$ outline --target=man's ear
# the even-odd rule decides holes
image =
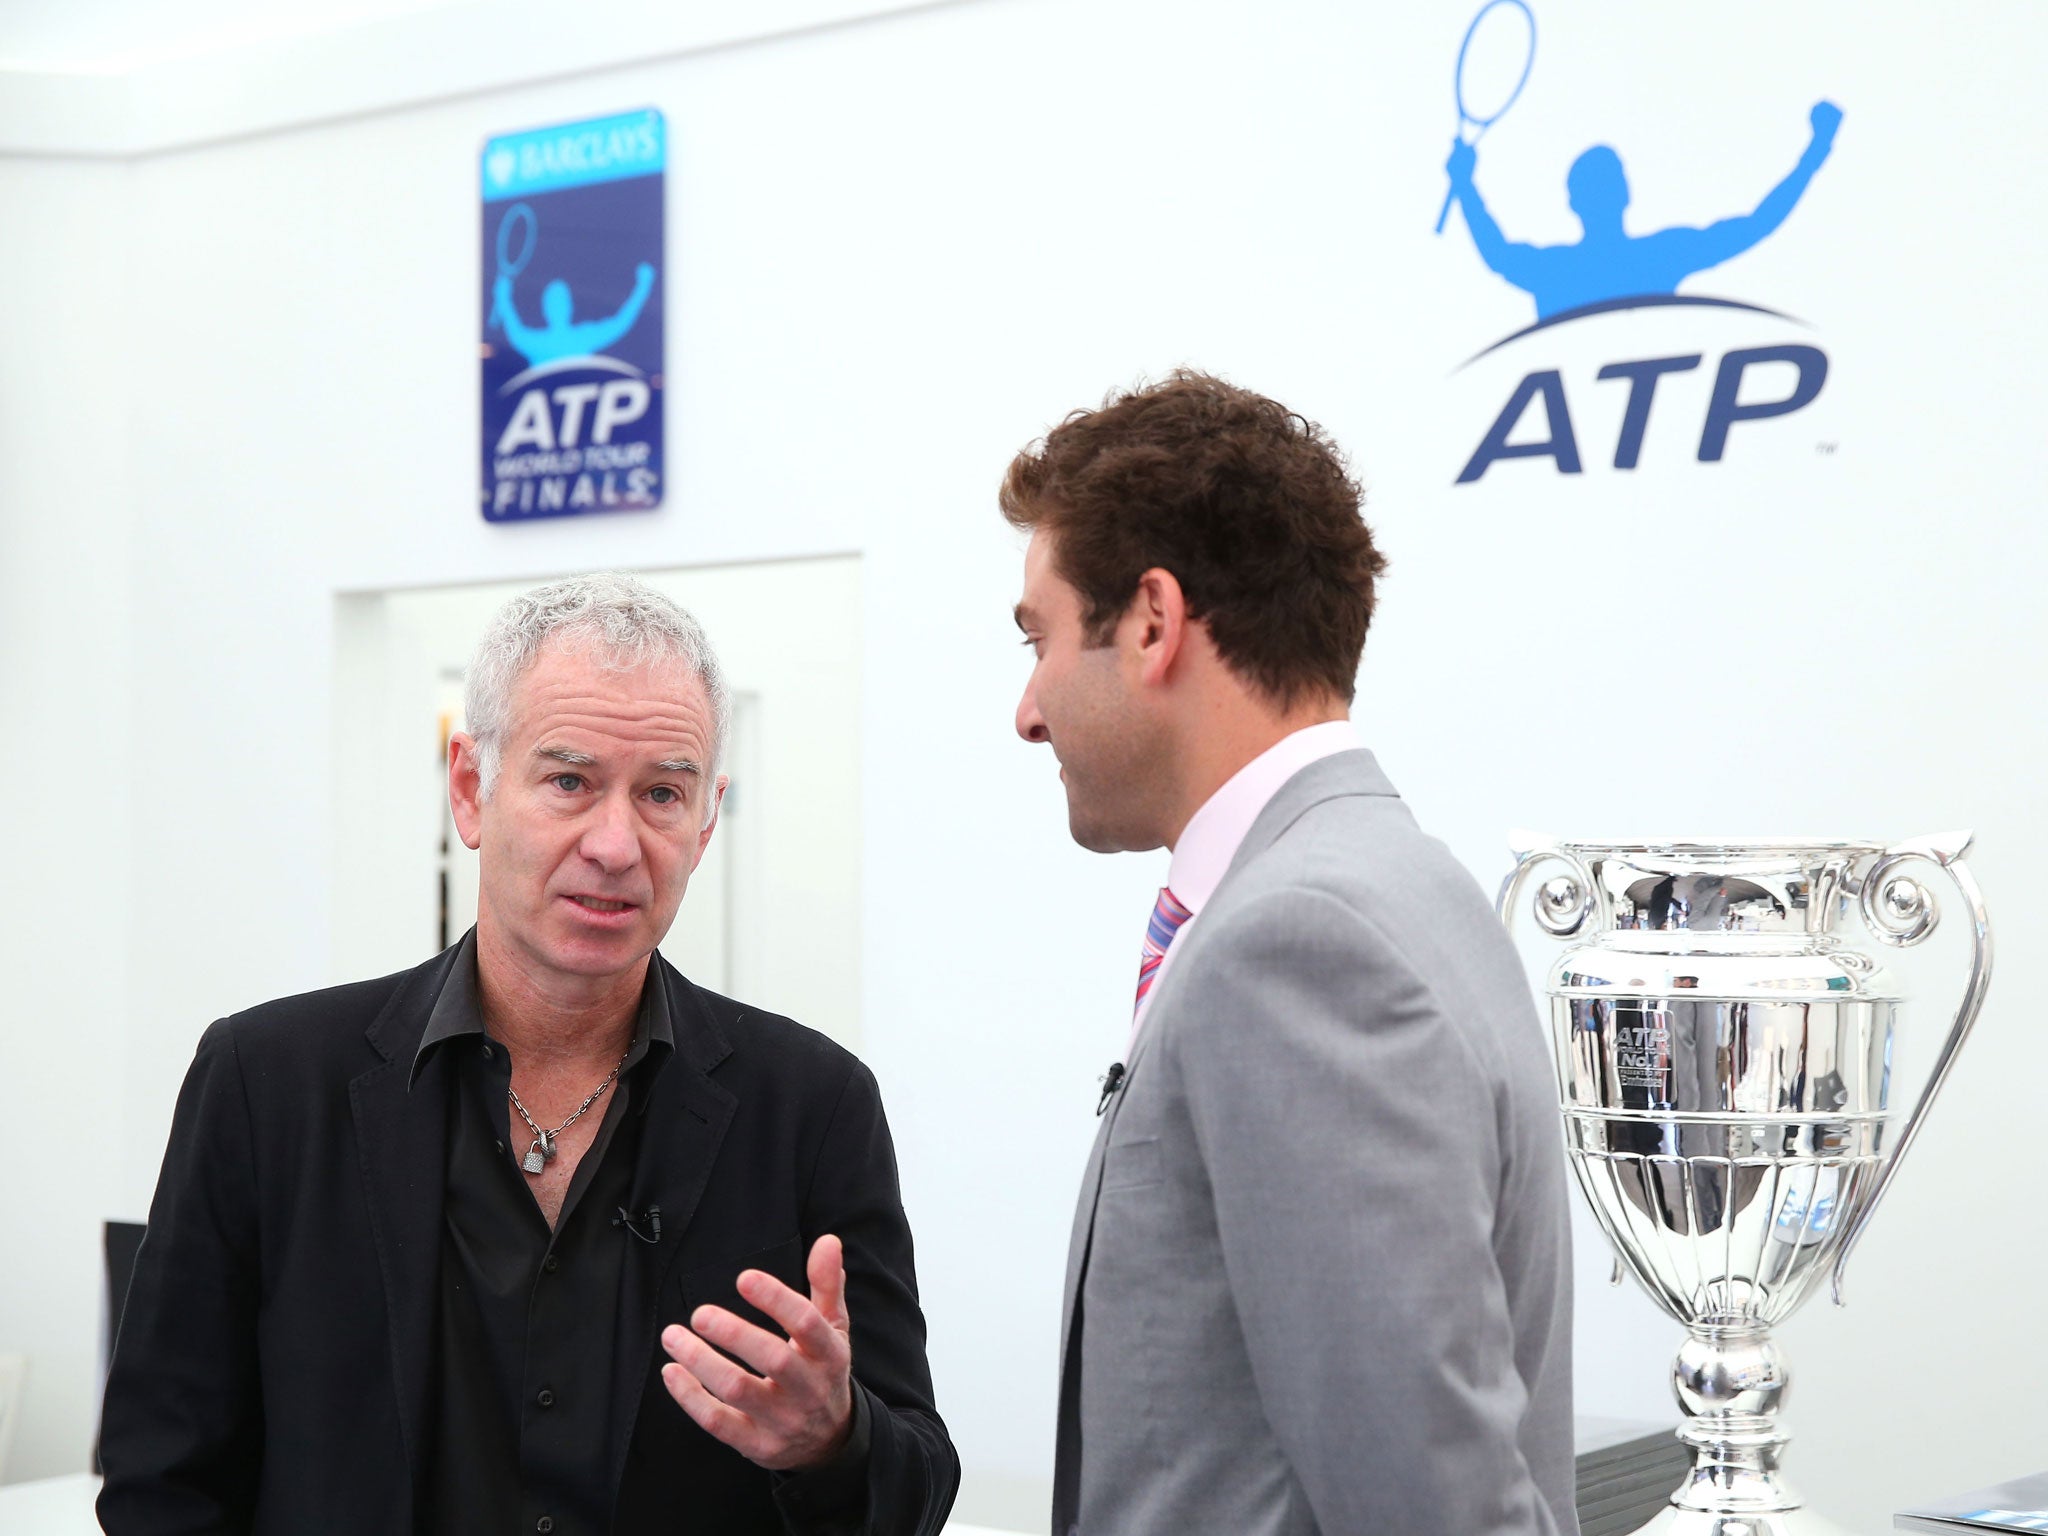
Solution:
[[[713,785],[711,812],[697,838],[696,859],[692,867],[694,872],[695,862],[701,862],[716,825],[729,780],[728,776],[720,774]]]
[[[1186,598],[1177,577],[1164,568],[1153,567],[1142,573],[1125,618],[1137,647],[1141,681],[1150,686],[1163,685],[1170,677],[1187,638],[1188,619]]]
[[[469,734],[458,732],[449,737],[448,794],[453,819],[463,843],[473,851],[480,845],[482,807],[480,780],[475,741]]]

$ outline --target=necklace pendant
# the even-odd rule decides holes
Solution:
[[[523,1171],[530,1175],[536,1175],[544,1171],[546,1164],[548,1151],[545,1147],[543,1139],[536,1139],[531,1145],[522,1162]]]

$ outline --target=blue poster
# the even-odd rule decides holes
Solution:
[[[485,519],[501,522],[657,507],[662,499],[665,121],[652,109],[495,137],[482,149],[482,455],[481,508]]]

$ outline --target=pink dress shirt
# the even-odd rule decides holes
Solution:
[[[1127,1061],[1153,998],[1157,996],[1189,929],[1198,921],[1203,907],[1221,882],[1248,831],[1273,796],[1300,771],[1322,758],[1364,745],[1349,719],[1322,723],[1291,733],[1248,763],[1211,795],[1187,824],[1173,850],[1167,887],[1192,914],[1173,936],[1151,987],[1135,1011],[1126,1056]]]

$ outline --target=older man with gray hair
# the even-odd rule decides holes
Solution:
[[[713,651],[691,616],[637,580],[602,575],[560,582],[507,603],[484,637],[467,679],[468,730],[451,741],[448,793],[460,836],[480,853],[478,924],[459,944],[411,972],[266,1004],[209,1027],[183,1089],[115,1351],[103,1423],[101,1521],[113,1536],[182,1532],[761,1532],[938,1532],[958,1486],[958,1462],[935,1410],[893,1153],[874,1078],[853,1056],[797,1024],[697,988],[656,954],[717,824],[729,697]]]

